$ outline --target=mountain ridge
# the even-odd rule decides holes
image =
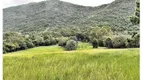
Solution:
[[[12,7],[3,9],[4,17],[4,32],[10,31],[27,32],[34,31],[32,30],[38,31],[42,31],[49,27],[71,27],[76,26],[76,27],[80,26],[84,27],[83,26],[87,27],[88,26],[101,25],[105,25],[109,26],[113,28],[117,28],[121,30],[129,28],[133,26],[129,20],[129,17],[133,15],[135,10],[135,5],[136,5],[134,0],[124,0],[126,1],[120,0],[115,0],[114,2],[107,4],[102,5],[97,7],[89,7],[85,6],[77,5],[67,2],[56,0],[51,0],[49,1],[45,1],[33,3],[26,4]]]

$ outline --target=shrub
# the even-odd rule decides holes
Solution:
[[[76,50],[77,49],[77,45],[76,41],[72,40],[68,40],[65,47],[66,50]]]
[[[105,41],[105,47],[109,48],[113,48],[113,46],[111,38],[107,38]]]
[[[112,40],[113,44],[113,48],[126,48],[127,39],[126,38],[122,36],[120,36],[113,38],[113,42]]]
[[[96,38],[94,38],[91,43],[92,43],[93,48],[98,48],[98,44],[99,46],[98,41]]]

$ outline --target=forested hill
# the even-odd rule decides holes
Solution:
[[[48,1],[44,1],[36,3],[32,3],[16,6],[3,9],[4,28],[4,32],[11,31],[27,32],[36,31],[42,31],[49,27],[83,27],[99,25],[106,25],[111,27],[116,30],[136,30],[139,28],[136,26],[132,25],[132,24],[129,19],[130,17],[130,16],[134,15],[135,10],[136,2],[135,0],[116,0],[113,2],[109,4],[102,5],[97,7],[90,7],[77,5],[61,1],[57,0],[46,0]]]

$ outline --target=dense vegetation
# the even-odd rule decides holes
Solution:
[[[44,47],[46,46],[38,47],[22,51],[14,52],[13,52],[9,54],[4,54],[4,66],[3,71],[4,69],[4,73],[3,79],[6,80],[139,80],[140,78],[139,74],[139,70],[140,66],[139,65],[140,59],[139,55],[140,55],[139,49],[132,49],[134,48],[128,49],[106,49],[104,48],[92,49],[92,45],[87,43],[82,43],[78,42],[78,46],[77,50],[73,51],[64,51],[64,49],[63,48],[56,45],[57,46],[52,46]]]
[[[57,44],[62,47],[66,50],[75,50],[78,46],[78,41],[87,42],[92,44],[94,49],[95,48],[101,47],[114,48],[130,48],[139,47],[139,40],[140,36],[139,34],[138,27],[133,27],[134,25],[137,26],[139,25],[140,10],[139,9],[139,2],[138,0],[135,4],[135,0],[117,0],[109,4],[104,5],[97,7],[86,7],[72,4],[56,0],[48,0],[50,1],[45,1],[38,3],[29,3],[31,4],[17,6],[4,9],[4,34],[3,49],[3,53],[11,52],[21,50],[23,50],[39,46],[44,46],[55,45]],[[127,30],[130,29],[130,26],[132,30]],[[64,7],[67,6],[69,7]],[[83,21],[84,23],[81,22]],[[14,31],[16,30],[17,32]]]
[[[140,45],[139,22],[139,2],[135,2],[135,0],[115,0],[114,2],[97,7],[86,7],[72,4],[56,0],[48,0],[42,2],[36,3],[32,3],[4,9],[4,33],[3,37],[4,69],[4,80],[139,80],[139,49]],[[10,54],[4,54],[8,52]]]
[[[44,1],[37,3],[32,3],[24,5],[17,6],[8,8],[6,8],[3,10],[4,28],[4,32],[15,31],[17,31],[21,33],[30,33],[46,31],[50,31],[50,28],[55,27],[69,27],[71,28],[76,27],[80,27],[97,26],[95,25],[101,26],[105,26],[103,25],[109,26],[111,27],[113,31],[121,31],[127,33],[134,33],[131,31],[138,31],[139,29],[139,25],[137,24],[132,24],[129,18],[131,15],[132,17],[135,11],[136,1],[134,0],[115,0],[114,2],[100,6],[96,7],[89,7],[81,6],[65,2],[57,0],[46,0],[48,1]]]
[[[64,27],[65,31],[58,29],[57,29],[55,33],[54,30],[49,31],[51,32],[46,32],[31,34],[23,34],[14,32],[6,33],[4,35],[3,47],[4,53],[16,51],[20,50],[24,50],[26,49],[35,47],[40,46],[44,46],[55,45],[57,44],[62,47],[66,49],[64,50],[76,50],[76,49],[78,46],[78,41],[91,43],[93,46],[93,48],[97,48],[98,46],[102,47],[113,48],[134,48],[139,47],[139,43],[140,35],[137,33],[132,33],[134,34],[130,37],[125,35],[116,34],[112,31],[110,27],[103,26],[105,27],[91,27],[86,29],[80,28],[82,29],[70,29],[69,31],[68,27],[66,30]]]
[[[113,48],[118,48],[139,47],[139,38],[140,36],[138,30],[135,30],[138,28],[133,28],[132,25],[139,25],[140,10],[139,9],[139,1],[136,2],[136,6],[134,3],[133,4],[134,0],[124,0],[126,1],[117,0],[113,2],[110,4],[103,5],[98,7],[87,7],[75,5],[68,3],[56,0],[48,0],[50,1],[45,1],[38,3],[33,3],[25,5],[18,6],[4,9],[4,33],[4,39],[3,43],[4,47],[4,53],[10,52],[32,48],[38,46],[46,46],[58,44],[59,46],[63,47],[67,50],[75,50],[77,47],[78,41],[87,42],[92,43],[93,47],[93,48],[97,48],[98,46],[102,47]],[[68,12],[72,12],[73,14],[66,13],[64,10],[67,10]],[[66,24],[66,25],[63,26],[64,22],[61,22],[63,18]],[[127,18],[126,17],[131,20],[125,21],[122,20]],[[85,17],[89,17],[87,16],[93,16],[88,19]],[[55,18],[59,18],[59,22],[61,24],[58,24],[58,19]],[[120,20],[121,21],[121,25],[118,25]],[[62,6],[68,6],[68,9]],[[132,31],[127,29],[131,27]],[[48,15],[42,15],[47,13],[48,11]],[[124,19],[119,20],[122,16],[123,18]],[[82,21],[86,23],[85,24],[80,21],[84,20]],[[121,13],[116,11],[118,11],[121,10]],[[52,24],[53,21],[56,24]],[[126,25],[123,25],[124,21]],[[83,25],[78,25],[77,23],[81,24]],[[73,22],[74,25],[72,25],[72,20]],[[116,20],[118,21],[114,22],[112,22]],[[30,10],[25,10],[25,9],[29,9]],[[133,17],[128,17],[128,16],[132,16]],[[115,20],[112,18],[115,17]],[[124,5],[126,6],[122,6],[122,4]],[[99,23],[95,22],[98,21]],[[112,12],[113,9],[113,14]],[[134,17],[133,15],[134,12]],[[109,20],[104,20],[107,19]],[[38,23],[41,22],[40,24]],[[16,30],[17,32],[14,31]],[[35,31],[30,31],[33,30]]]
[[[131,17],[130,18],[131,22],[134,24],[139,24],[140,22],[140,0],[137,0],[136,4],[135,15]]]

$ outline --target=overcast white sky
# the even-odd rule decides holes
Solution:
[[[63,1],[70,2],[76,4],[87,6],[98,6],[104,4],[110,3],[115,0],[60,0]],[[10,6],[14,6],[24,4],[32,2],[36,2],[43,1],[45,0],[3,0],[3,8],[10,7]]]

